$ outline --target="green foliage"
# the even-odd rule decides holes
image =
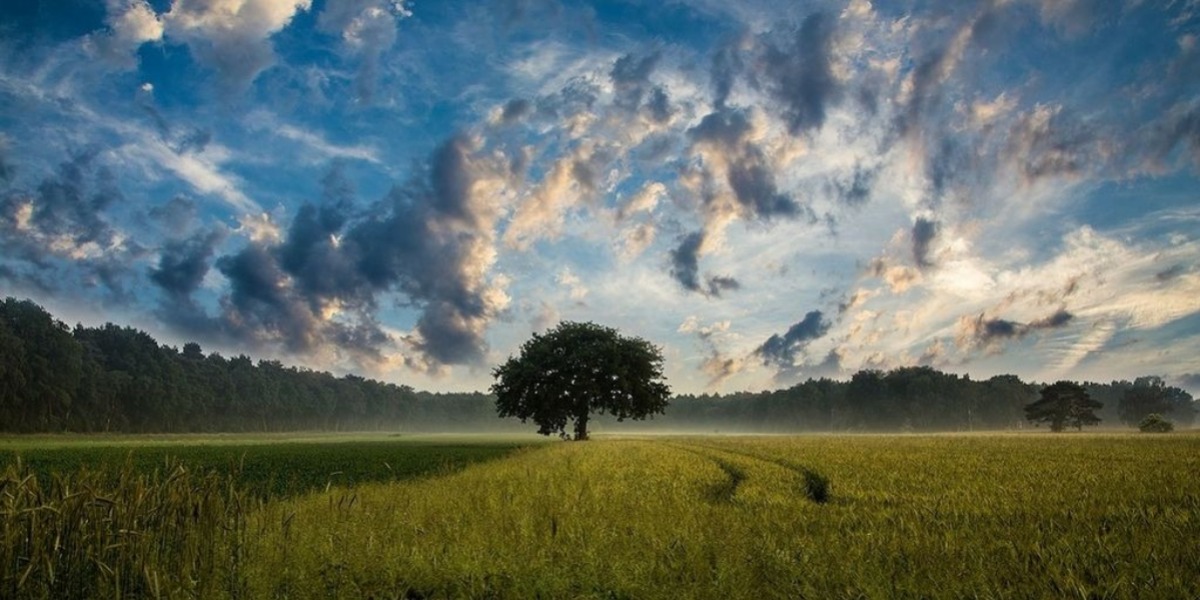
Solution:
[[[144,331],[108,324],[94,328],[78,326],[72,331],[35,303],[9,298],[0,303],[0,432],[156,432],[332,430],[394,428],[461,429],[463,422],[495,421],[491,398],[483,394],[419,394],[405,386],[284,366],[277,361],[252,361],[248,356],[226,358],[216,353],[205,355],[198,344],[186,343],[182,352],[159,344]]]
[[[1139,430],[1144,433],[1165,433],[1173,431],[1174,427],[1172,422],[1167,420],[1157,413],[1151,413],[1142,419],[1138,424]]]
[[[1084,387],[1077,383],[1069,381],[1059,381],[1042,389],[1040,399],[1024,407],[1027,419],[1036,423],[1047,422],[1053,432],[1061,432],[1069,425],[1080,431],[1084,425],[1097,425],[1100,421],[1094,411],[1102,407],[1102,403],[1092,400]]]
[[[639,420],[664,411],[668,404],[670,389],[663,379],[662,367],[663,359],[660,349],[639,337],[623,337],[617,330],[592,323],[565,322],[544,334],[536,334],[522,346],[519,357],[512,357],[494,370],[495,382],[490,389],[496,396],[497,411],[501,417],[518,417],[522,422],[531,419],[539,426],[538,433],[545,435],[556,433],[565,436],[568,423],[574,422],[575,440],[587,439],[587,424],[592,412],[610,415],[618,421],[629,419]]]
[[[1120,419],[1129,426],[1138,426],[1145,416],[1153,413],[1158,415],[1171,414],[1175,416],[1186,426],[1191,424],[1195,413],[1192,396],[1178,387],[1168,386],[1160,377],[1141,377],[1126,387],[1120,399],[1118,407]]]

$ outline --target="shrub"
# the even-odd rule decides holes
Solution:
[[[1173,425],[1171,421],[1167,420],[1157,413],[1152,413],[1143,418],[1139,425],[1140,431],[1146,433],[1164,433],[1173,431]]]

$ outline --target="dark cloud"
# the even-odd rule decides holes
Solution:
[[[685,290],[696,292],[701,290],[699,275],[698,253],[704,238],[704,232],[696,231],[683,237],[679,244],[670,254],[671,263],[670,270],[671,275],[682,285]]]
[[[981,322],[982,327],[980,331],[980,335],[983,340],[987,341],[1000,338],[1011,338],[1016,337],[1025,329],[1015,322],[1001,319],[988,319]]]
[[[161,225],[170,237],[178,237],[191,229],[197,220],[198,214],[196,203],[186,196],[176,195],[164,204],[153,206],[147,213],[151,219]]]
[[[512,99],[504,105],[501,111],[500,119],[502,123],[507,124],[515,123],[525,117],[532,111],[533,107],[532,103],[525,99]]]
[[[222,323],[226,333],[241,342],[252,342],[260,345],[278,343],[292,353],[307,353],[315,350],[320,340],[320,321],[303,301],[288,291],[285,277],[271,248],[258,244],[250,244],[238,253],[217,259],[216,267],[230,281],[230,293],[223,302]]]
[[[808,312],[802,320],[792,325],[784,335],[775,334],[771,336],[760,346],[755,351],[755,355],[762,359],[765,365],[772,365],[782,368],[794,368],[797,354],[802,351],[813,340],[818,339],[826,334],[831,327],[831,323],[825,319],[821,311],[815,310]]]
[[[834,187],[837,197],[847,205],[855,206],[865,204],[870,197],[878,171],[877,170],[856,165],[848,179],[834,182]]]
[[[188,297],[199,287],[207,273],[217,245],[224,237],[223,230],[213,230],[196,235],[189,239],[170,241],[162,249],[158,265],[150,270],[150,279],[168,294],[173,301]]]
[[[735,291],[741,288],[741,284],[737,279],[727,276],[711,276],[706,280],[707,286],[707,291],[710,296],[718,297],[727,291]]]
[[[1025,324],[1018,322],[996,318],[985,318],[983,314],[973,319],[963,319],[960,323],[960,343],[971,341],[984,345],[991,345],[1006,340],[1021,339],[1035,331],[1060,328],[1068,324],[1074,319],[1074,315],[1064,309],[1060,309],[1055,312],[1040,319],[1035,320]]]
[[[735,109],[723,109],[705,116],[700,123],[687,132],[694,145],[703,145],[722,155],[728,164],[727,182],[739,203],[750,215],[768,219],[776,216],[793,217],[801,212],[800,208],[792,198],[780,192],[776,186],[774,173],[763,150],[749,139],[753,129],[745,113]]]
[[[929,259],[929,252],[931,243],[938,233],[939,225],[936,221],[929,220],[923,217],[920,217],[916,219],[911,232],[913,257],[918,267],[925,268],[932,266],[932,262]]]
[[[768,44],[764,55],[763,76],[766,88],[781,105],[783,114],[792,135],[820,128],[825,120],[827,106],[840,91],[830,67],[831,58],[830,54],[834,20],[822,13],[815,13],[806,18],[788,45],[781,48]]]
[[[1061,309],[1048,316],[1029,323],[1027,329],[1051,329],[1061,327],[1065,325],[1074,319],[1074,315],[1064,309]]]
[[[424,357],[420,360],[407,359],[410,364],[478,364],[487,349],[483,336],[497,309],[488,298],[485,282],[479,280],[484,246],[492,241],[494,216],[471,196],[483,169],[474,162],[470,139],[454,137],[437,148],[417,176],[360,212],[356,209],[353,189],[337,166],[322,181],[321,199],[300,206],[280,243],[253,242],[236,253],[216,260],[216,267],[229,281],[229,290],[214,321],[225,337],[244,344],[279,345],[291,352],[308,353],[319,347],[332,347],[358,361],[378,362],[396,341],[380,327],[375,316],[382,296],[395,292],[420,313],[410,345]],[[156,281],[165,288],[185,290],[197,275],[201,246],[196,242],[171,247],[170,259],[160,265]],[[175,322],[204,323],[203,315],[184,311]]]
[[[665,90],[661,86],[656,86],[651,90],[649,99],[646,102],[644,109],[646,113],[652,121],[661,124],[668,122],[671,118],[675,111],[671,105],[670,100]]]
[[[1187,272],[1187,267],[1182,264],[1175,264],[1168,268],[1158,272],[1155,275],[1155,279],[1159,282],[1165,282],[1170,281]]]
[[[43,179],[34,190],[7,189],[0,199],[0,260],[15,261],[44,272],[56,268],[69,269],[49,278],[38,276],[38,287],[67,285],[104,286],[115,296],[126,296],[122,283],[129,271],[125,264],[145,250],[136,242],[121,239],[106,217],[106,210],[121,203],[123,197],[110,170],[97,164],[98,151],[93,150],[77,154],[60,165],[55,173]],[[11,272],[22,273],[23,269],[16,267]],[[52,267],[60,259],[62,264]]]
[[[723,46],[714,53],[710,69],[710,79],[713,90],[713,104],[719,111],[725,108],[726,102],[738,75],[744,68],[743,60],[737,47],[738,41],[732,41]]]

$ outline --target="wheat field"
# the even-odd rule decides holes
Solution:
[[[174,532],[160,541],[181,548],[126,567],[122,589],[95,568],[76,578],[78,597],[119,597],[134,588],[141,597],[370,598],[1184,598],[1200,594],[1200,435],[999,435],[601,438],[590,442],[537,444],[456,470],[266,498],[239,493],[236,478],[185,475],[147,480],[127,475],[121,485],[176,486],[212,505],[189,520],[140,523]],[[25,581],[11,550],[16,510],[39,511],[8,506],[5,514],[4,597],[62,597],[45,584],[50,562],[25,561]],[[19,488],[18,471],[11,465],[4,494]],[[135,509],[158,515],[172,515],[173,504]],[[104,583],[88,589],[87,578]]]

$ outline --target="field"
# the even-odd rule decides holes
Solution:
[[[126,459],[80,474],[49,476],[43,455],[60,451],[91,457],[97,450],[84,442],[51,449],[41,439],[23,445],[21,469],[11,466],[3,482],[2,597],[497,598],[1179,598],[1200,596],[1200,435],[1023,434],[1003,435],[601,438],[590,442],[530,444],[522,440],[397,439],[219,444],[199,445],[177,440],[144,447],[134,439],[104,447],[160,454],[151,462]],[[264,470],[200,470],[224,462],[194,458],[229,447],[243,454],[242,462],[269,448]],[[333,454],[352,464],[358,454],[368,466],[388,453],[396,464],[426,465],[412,470],[365,467],[343,481],[329,477]],[[323,473],[302,477],[265,477],[265,473]],[[181,457],[166,464],[163,452]]]

